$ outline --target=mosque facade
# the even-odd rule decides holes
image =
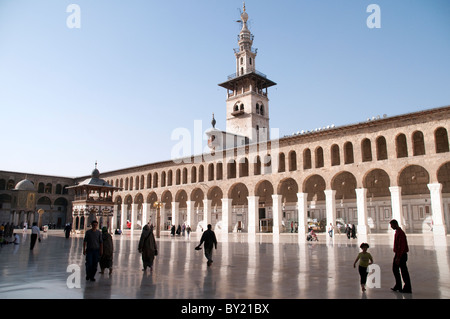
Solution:
[[[355,225],[359,234],[387,232],[390,220],[394,218],[410,233],[432,233],[445,235],[450,226],[450,153],[448,132],[450,128],[450,106],[429,109],[402,115],[369,119],[363,122],[336,127],[330,127],[276,138],[270,134],[268,88],[277,84],[256,69],[257,50],[252,47],[253,37],[247,26],[248,16],[245,7],[241,16],[242,26],[235,51],[236,72],[218,85],[226,89],[226,133],[213,128],[207,131],[211,153],[109,171],[96,176],[115,192],[106,193],[110,206],[105,223],[111,229],[124,229],[139,230],[147,223],[155,224],[159,215],[161,230],[167,229],[172,225],[189,226],[195,231],[203,231],[209,223],[216,232],[274,233],[296,232],[302,237],[311,226],[323,230],[330,224],[337,230],[347,224]],[[25,220],[30,221],[40,208],[52,213],[44,215],[45,222],[73,223],[75,217],[89,220],[93,212],[74,205],[76,195],[70,189],[84,181],[89,177],[67,178],[0,171],[0,221],[19,223]],[[30,207],[16,206],[19,199],[28,198],[19,189],[25,185],[35,198]]]

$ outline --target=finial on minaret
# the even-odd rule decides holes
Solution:
[[[97,159],[95,162],[95,169],[97,169]]]
[[[243,10],[245,13],[246,10],[245,1],[243,1]]]
[[[214,117],[214,113],[212,113],[212,119],[211,123],[213,128],[215,128],[216,121]]]

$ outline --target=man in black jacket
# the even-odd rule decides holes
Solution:
[[[203,233],[200,242],[201,243],[197,246],[199,249],[203,242],[205,243],[204,248],[204,254],[208,261],[207,262],[207,266],[209,266],[213,263],[212,256],[212,252],[213,246],[216,250],[217,248],[217,242],[215,234],[211,229],[212,228],[211,224],[207,224],[207,230]]]

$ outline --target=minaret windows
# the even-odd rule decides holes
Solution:
[[[264,115],[264,108],[263,104],[261,104],[257,103],[256,106],[256,114]]]

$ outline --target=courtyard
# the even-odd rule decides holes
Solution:
[[[193,250],[200,240],[200,233],[191,233],[190,237],[172,237],[165,231],[157,241],[159,253],[155,260],[153,271],[142,272],[141,256],[137,249],[140,232],[126,232],[122,235],[113,235],[114,245],[114,269],[111,275],[97,273],[95,282],[85,281],[84,257],[82,253],[83,235],[79,234],[66,239],[62,230],[50,230],[42,235],[42,243],[37,243],[33,251],[28,250],[31,234],[18,231],[22,243],[5,245],[0,249],[0,299],[211,299],[229,299],[233,300],[254,299],[450,299],[449,237],[426,234],[407,234],[410,248],[408,264],[412,282],[413,294],[404,294],[390,291],[395,282],[391,270],[393,255],[392,249],[393,233],[369,235],[365,238],[349,239],[343,234],[337,234],[332,238],[320,233],[318,242],[299,242],[297,234],[283,233],[279,235],[265,234],[252,235],[244,233],[217,234],[218,249],[213,252],[214,263],[208,268],[202,251]],[[358,271],[352,267],[359,250],[359,244],[364,241],[370,244],[369,250],[378,269],[369,274],[369,286],[366,292],[361,292]]]

